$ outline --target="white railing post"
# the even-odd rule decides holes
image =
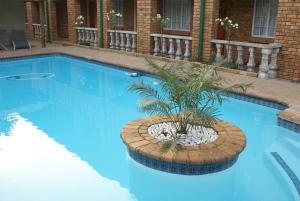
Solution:
[[[166,43],[166,39],[164,36],[162,39],[162,51],[161,49],[162,56],[165,56],[167,53]]]
[[[94,31],[94,46],[97,46],[98,42],[98,33],[97,29],[95,30]]]
[[[170,58],[173,59],[174,59],[174,52],[175,54],[174,49],[173,38],[169,38],[169,49],[168,53]]]
[[[243,47],[241,46],[237,46],[237,57],[236,64],[240,70],[241,68],[242,67],[244,63],[243,62]]]
[[[115,32],[115,37],[116,41],[115,46],[116,49],[120,49],[120,42],[119,33],[117,32]]]
[[[153,49],[154,53],[154,57],[155,56],[159,55],[160,51],[159,44],[159,39],[156,35],[154,38],[154,51]]]
[[[114,32],[110,32],[110,48],[113,49],[115,48],[115,43],[114,36]]]
[[[229,44],[226,45],[227,57],[227,61],[231,63],[232,61],[232,46]]]
[[[134,34],[130,35],[132,36],[132,44],[131,48],[132,52],[136,52],[136,35]]]
[[[177,48],[176,52],[175,56],[176,55],[175,59],[177,60],[181,60],[182,54],[181,43],[181,39],[176,39],[176,50]]]
[[[190,41],[189,40],[185,40],[185,47],[184,60],[188,61],[189,60],[191,56],[190,49]]]
[[[254,50],[256,50],[252,47],[249,47],[249,59],[247,65],[247,71],[252,72],[254,71],[255,65]]]
[[[266,79],[268,78],[269,62],[269,56],[271,52],[271,51],[272,50],[268,49],[263,48],[261,51],[262,55],[261,62],[259,68],[258,77],[261,78]]]
[[[272,79],[278,78],[277,77],[277,71],[278,67],[277,63],[277,59],[279,51],[279,48],[274,48],[273,50],[272,48],[271,60],[268,73],[268,77]]]
[[[216,43],[216,56],[215,61],[216,63],[220,63],[222,60],[222,52],[221,54],[222,48],[222,44]]]
[[[126,35],[126,51],[129,51],[127,52],[131,51],[131,44],[130,39],[130,35],[128,32]]]
[[[120,33],[121,41],[120,48],[123,52],[125,49],[125,42],[124,33]]]

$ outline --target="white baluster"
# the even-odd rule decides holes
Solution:
[[[232,62],[232,46],[229,44],[226,45],[227,57],[227,62],[230,63]]]
[[[189,60],[191,55],[190,50],[190,46],[189,48],[190,42],[189,40],[185,40],[185,47],[184,60],[188,61]]]
[[[159,40],[157,36],[154,36],[154,56],[160,55],[159,54],[160,50],[159,45]]]
[[[115,46],[116,49],[120,49],[120,40],[119,33],[117,32],[115,32],[116,44],[116,48]]]
[[[268,77],[272,79],[278,78],[277,77],[277,68],[278,70],[277,57],[279,52],[279,48],[274,48],[273,50],[272,48],[271,60],[268,73]]]
[[[80,41],[80,35],[78,29],[76,29],[77,39],[77,43],[81,42]]]
[[[135,41],[136,35],[134,34],[130,35],[132,36],[132,44],[131,48],[132,52],[135,52],[136,50],[136,39]]]
[[[113,49],[115,48],[115,43],[114,36],[114,32],[110,32],[110,48]]]
[[[249,60],[247,64],[247,71],[252,72],[254,71],[255,65],[254,50],[255,50],[254,47],[249,47]]]
[[[174,59],[174,48],[173,39],[171,38],[169,38],[169,49],[168,53],[170,58]]]
[[[125,39],[124,35],[125,37],[124,33],[120,33],[121,42],[120,47],[120,48],[123,52],[125,49]]]
[[[84,38],[83,31],[82,29],[77,30],[79,31],[80,39],[79,43],[80,41],[80,43],[84,42]]]
[[[220,63],[222,60],[222,53],[221,52],[222,48],[222,44],[216,44],[216,54],[215,61],[216,63]]]
[[[177,47],[176,54],[176,58],[174,59],[178,60],[181,60],[182,54],[181,44],[181,40],[180,39],[176,39],[176,49]]]
[[[261,78],[266,79],[268,78],[269,62],[269,56],[271,52],[271,50],[269,49],[262,49],[261,52],[262,54],[261,63],[259,67],[258,77]]]
[[[88,43],[89,44],[91,40],[90,34],[90,30],[89,29],[85,29],[86,35],[86,43]],[[85,43],[85,45],[86,45],[86,44]]]
[[[167,53],[166,42],[166,38],[163,37],[162,40],[162,51],[161,49],[162,56],[165,56]]]
[[[236,65],[237,65],[239,69],[243,69],[243,47],[241,46],[237,46],[237,56]]]
[[[130,34],[127,33],[126,36],[126,51],[131,51],[131,45],[130,38]]]
[[[98,34],[97,30],[94,30],[93,34],[94,32],[94,44],[95,48],[97,45],[98,39],[97,41],[98,35],[96,34]]]

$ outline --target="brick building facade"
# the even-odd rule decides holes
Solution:
[[[216,50],[216,46],[211,43],[213,39],[225,40],[226,36],[214,21],[219,17],[228,17],[239,23],[240,27],[232,36],[232,40],[247,43],[243,48],[242,62],[246,65],[251,56],[249,48],[254,44],[253,60],[257,68],[262,65],[264,58],[270,63],[275,62],[276,51],[262,51],[261,45],[277,43],[281,45],[278,56],[278,77],[294,81],[300,81],[300,2],[292,0],[188,0],[66,0],[48,0],[48,7],[49,29],[52,40],[67,40],[72,43],[76,43],[80,40],[93,40],[95,47],[103,44],[105,48],[114,48],[123,50],[134,51],[147,54],[168,55],[173,58],[198,61],[199,57],[198,51],[202,51],[203,62],[208,62]],[[33,2],[27,2],[25,7],[27,12],[28,33],[30,37],[34,36],[31,24],[39,22],[36,16],[38,12]],[[113,9],[121,13],[125,16],[120,20],[115,28],[118,31],[113,34],[111,24],[107,19],[107,13]],[[159,13],[172,19],[163,31],[164,38],[159,38],[160,28],[152,19]],[[75,20],[78,15],[84,15],[88,21],[86,27],[94,29],[83,29],[86,33],[82,35],[75,28]],[[238,46],[232,46],[232,53],[233,62],[238,58]],[[199,41],[200,23],[204,19],[203,34],[203,41]],[[201,13],[201,3],[205,3],[204,13]],[[226,50],[225,45],[221,51],[223,55]],[[96,38],[91,32],[96,29]],[[199,44],[204,48],[199,50]]]

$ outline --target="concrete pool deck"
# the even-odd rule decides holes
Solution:
[[[286,104],[288,108],[278,114],[280,118],[300,125],[300,83],[293,83],[289,81],[276,79],[277,80],[267,80],[256,78],[251,74],[247,75],[247,73],[237,74],[222,71],[220,72],[226,79],[228,84],[241,83],[253,83],[253,87],[248,90],[246,94],[253,96]],[[150,72],[150,68],[148,67],[144,58],[141,54],[131,53],[126,53],[115,50],[103,49],[70,45],[67,44],[63,45],[55,43],[47,44],[47,48],[41,48],[40,43],[33,41],[33,48],[30,50],[4,51],[0,51],[0,59],[32,55],[46,54],[51,53],[62,53],[93,60],[128,68],[139,70],[146,72]],[[166,59],[160,59],[156,57],[154,60],[161,64],[167,61]]]

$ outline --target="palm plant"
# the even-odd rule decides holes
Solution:
[[[224,98],[221,94],[225,91],[229,91],[239,89],[244,92],[249,85],[238,84],[223,89],[224,80],[217,72],[215,67],[202,64],[199,68],[199,65],[189,63],[181,64],[177,64],[171,63],[160,66],[151,60],[150,59],[146,59],[157,78],[159,83],[160,89],[157,89],[152,86],[141,81],[134,82],[129,87],[130,90],[134,91],[143,98],[139,103],[139,109],[152,115],[157,114],[163,114],[166,118],[166,122],[171,122],[176,131],[170,135],[172,135],[172,140],[167,142],[163,146],[165,150],[173,147],[177,149],[181,147],[178,143],[179,138],[188,133],[189,130],[196,126],[211,128],[217,119],[219,112],[219,105],[223,102]]]

